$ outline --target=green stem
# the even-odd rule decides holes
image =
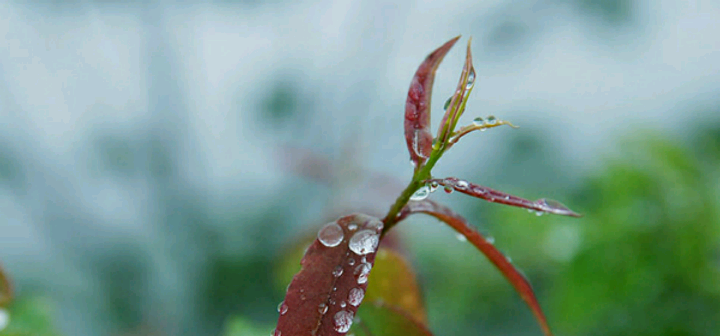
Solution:
[[[433,150],[428,160],[423,167],[415,172],[411,181],[409,184],[397,199],[383,220],[384,224],[382,235],[383,236],[393,227],[397,224],[397,216],[410,199],[413,194],[424,184],[424,181],[432,178],[431,171],[434,166],[442,155],[445,148],[444,143],[440,148]]]

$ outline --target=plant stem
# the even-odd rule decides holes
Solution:
[[[446,145],[442,144],[439,148],[432,151],[428,160],[422,168],[414,173],[412,180],[409,184],[396,200],[383,220],[384,224],[384,227],[381,235],[383,236],[393,227],[397,224],[397,216],[410,199],[413,194],[425,183],[422,182],[432,178],[431,171],[434,166],[442,155]]]

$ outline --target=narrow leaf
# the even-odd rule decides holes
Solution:
[[[540,214],[547,213],[576,217],[583,216],[571,210],[566,206],[557,201],[544,198],[534,201],[532,201],[515,196],[509,194],[452,177],[443,179],[435,179],[427,180],[428,183],[434,183],[451,188],[462,193],[476,197],[491,202],[514,206],[536,211]]]
[[[443,145],[446,144],[454,130],[460,117],[463,113],[465,109],[467,101],[474,86],[476,75],[472,62],[471,48],[470,47],[471,39],[467,47],[465,63],[456,89],[448,104],[443,118],[438,130],[438,143]]]
[[[539,304],[530,283],[520,271],[490,242],[477,231],[470,226],[464,218],[457,214],[447,207],[439,204],[430,200],[425,200],[416,202],[410,201],[399,215],[399,219],[405,219],[409,214],[420,213],[424,213],[433,216],[449,225],[456,231],[461,234],[490,260],[500,271],[513,286],[532,311],[546,336],[551,336],[552,334]]]
[[[302,268],[294,277],[289,287],[284,300],[278,307],[280,314],[274,336],[314,335],[323,336],[345,335],[351,327],[355,314],[366,293],[368,276],[373,265],[383,223],[377,218],[361,214],[353,214],[339,219],[324,226],[318,233],[318,238],[311,244],[301,262]]]
[[[429,156],[432,150],[432,143],[433,137],[430,128],[430,110],[432,90],[436,69],[442,61],[444,57],[460,37],[460,35],[450,40],[427,56],[416,72],[411,82],[406,102],[404,126],[406,140],[411,159],[417,170],[423,165]]]
[[[359,309],[361,318],[359,322],[353,326],[352,331],[356,336],[395,336],[399,335],[408,336],[432,336],[432,334],[422,322],[416,320],[410,315],[401,310],[381,302],[368,302]]]

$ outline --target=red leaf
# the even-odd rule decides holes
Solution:
[[[411,82],[406,102],[404,127],[406,140],[412,161],[418,170],[423,165],[429,156],[432,150],[432,143],[433,137],[430,128],[430,110],[432,90],[436,70],[444,57],[460,37],[460,35],[450,40],[427,56],[416,72]]]
[[[525,277],[493,244],[489,242],[478,232],[470,226],[464,218],[457,214],[447,207],[434,202],[430,200],[424,200],[417,202],[410,201],[399,215],[399,220],[405,219],[408,215],[416,213],[424,213],[433,216],[449,225],[456,231],[464,236],[494,264],[508,280],[513,286],[532,311],[546,336],[551,336],[552,334],[546,319],[536,298],[533,290],[529,282]]]
[[[355,314],[367,288],[367,277],[373,265],[383,223],[377,218],[362,214],[353,214],[339,219],[324,226],[318,233],[318,238],[311,244],[301,262],[302,268],[294,277],[288,289],[285,299],[279,306],[280,315],[274,336],[316,335],[320,336],[345,335],[350,328]]]
[[[581,217],[583,216],[571,210],[560,202],[545,198],[534,201],[528,200],[489,188],[471,183],[452,177],[451,178],[426,180],[425,182],[434,183],[451,188],[465,194],[486,200],[491,202],[504,204],[534,210],[540,213],[549,213],[574,217]]]

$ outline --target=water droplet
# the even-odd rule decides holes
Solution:
[[[480,117],[476,117],[478,118],[473,119],[473,124],[476,126],[482,126],[484,123],[484,119]]]
[[[284,302],[286,301],[281,301],[277,308],[277,309],[280,314],[280,315],[284,315],[288,310],[288,305]]]
[[[366,257],[363,256],[360,261],[362,263],[367,263]]]
[[[365,224],[365,228],[370,230],[374,230],[379,233],[380,232],[381,232],[384,227],[384,223],[382,221],[375,219],[369,221]]]
[[[280,330],[275,329],[273,335],[274,336],[282,336],[282,334]]]
[[[416,163],[411,157],[409,161],[410,163],[410,164],[412,167],[416,167]]]
[[[333,287],[332,291],[333,289],[333,291],[337,291],[337,287]]]
[[[340,307],[343,308],[344,308],[348,305],[347,304],[345,301],[341,301],[340,303]]]
[[[459,190],[463,190],[467,189],[468,185],[468,184],[466,181],[462,180],[458,180],[455,185],[455,188]]]
[[[364,293],[363,289],[359,288],[353,288],[349,291],[348,298],[348,303],[354,306],[358,306],[362,301],[364,297]]]
[[[573,214],[575,213],[566,206],[558,201],[550,199],[543,198],[535,202],[544,208],[548,210],[547,211],[559,214]]]
[[[450,185],[445,185],[444,187],[444,191],[449,194],[450,192],[451,194],[454,190],[452,186]]]
[[[423,186],[417,190],[410,198],[410,200],[417,201],[423,200],[429,196],[431,191],[430,190],[429,186]]]
[[[335,267],[332,273],[335,278],[340,277],[343,273],[343,267],[339,265]]]
[[[490,236],[486,237],[486,239],[487,243],[492,244],[490,245],[494,244],[495,240],[495,238],[491,236]]]
[[[430,184],[431,189],[434,188],[435,188],[435,189],[439,187],[439,185],[438,181],[431,181]]]
[[[355,265],[355,260],[352,258],[348,258],[347,263],[349,263],[347,264],[351,266]]]
[[[333,222],[325,225],[318,233],[318,240],[325,246],[329,247],[333,247],[339,245],[342,241],[344,237],[343,230],[337,223]]]
[[[324,303],[320,303],[318,307],[318,311],[319,313],[324,315],[328,310],[328,306]]]
[[[510,200],[511,197],[508,195],[507,195],[503,198],[506,200]]]
[[[358,277],[357,282],[359,283],[357,284],[362,284],[366,283],[370,272],[372,268],[371,264],[367,263],[363,263],[356,268],[354,272]]]
[[[457,240],[461,241],[462,242],[468,241],[467,240],[467,238],[463,235],[459,233],[457,233],[456,236]]]
[[[358,225],[353,223],[348,225],[348,230],[352,231],[356,230],[358,226],[356,226]]]
[[[541,211],[537,211],[535,212],[536,216],[541,216],[545,214],[545,212]]]
[[[452,96],[448,98],[444,104],[443,110],[447,110],[451,102],[452,98]]]
[[[370,230],[361,230],[354,234],[350,239],[348,245],[350,249],[354,252],[359,255],[364,255],[370,253],[375,252],[379,242],[379,236],[377,232]]]
[[[510,263],[512,263],[512,258],[511,257],[506,255],[506,260]]]
[[[493,116],[492,115],[488,116],[485,122],[488,125],[495,125],[497,123],[497,119]]]
[[[466,91],[467,90],[471,89],[474,85],[475,80],[476,76],[475,70],[472,67],[468,76],[466,87]]]
[[[353,323],[354,313],[350,311],[341,310],[334,315],[334,328],[337,332],[344,333],[348,331]]]

